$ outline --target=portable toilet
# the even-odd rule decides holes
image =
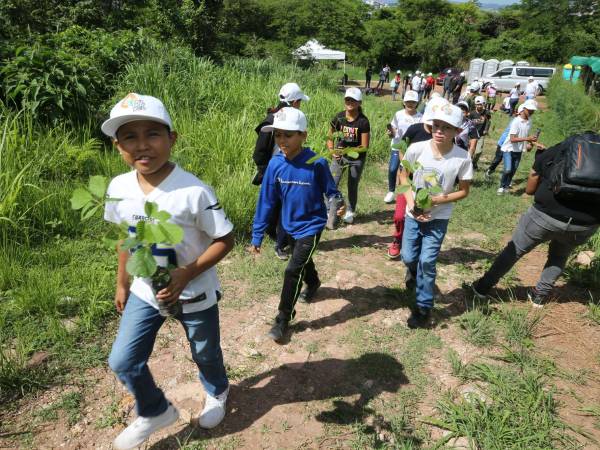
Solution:
[[[480,58],[476,58],[472,60],[471,59],[470,63],[467,81],[472,84],[473,80],[482,76],[483,68],[485,61]]]
[[[568,64],[563,65],[563,73],[562,73],[564,81],[565,80],[569,80],[571,79],[571,75],[573,71],[573,67],[570,63],[566,63]]]
[[[526,61],[517,61],[515,65],[520,66],[524,66],[528,67],[531,65]]]
[[[483,70],[483,77],[486,77],[494,73],[498,70],[499,61],[496,59],[490,59],[485,62]]]
[[[506,67],[510,67],[514,65],[514,62],[511,60],[505,59],[507,60],[504,60],[499,63],[498,70],[500,70]]]

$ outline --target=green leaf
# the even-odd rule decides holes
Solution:
[[[310,158],[306,161],[306,164],[311,164],[315,162],[316,161],[321,158],[321,155],[318,155],[318,154]]]
[[[98,204],[90,207],[82,210],[82,220],[86,220],[90,218],[98,211],[101,206],[102,205]]]
[[[442,188],[439,186],[433,186],[428,189],[430,193],[435,195],[439,194],[443,192]]]
[[[158,244],[166,242],[167,237],[157,224],[153,224],[147,223],[145,227],[144,236],[144,241],[150,244]]]
[[[152,214],[156,211],[158,211],[158,207],[156,203],[152,202],[146,202],[144,206],[144,210],[147,217],[152,217]]]
[[[144,246],[137,249],[129,258],[126,265],[126,269],[129,274],[133,276],[146,278],[151,276],[156,272],[157,265],[149,247]]]
[[[134,237],[130,237],[122,241],[120,246],[120,250],[125,251],[125,250],[129,250],[136,247],[140,245],[140,241],[136,238]]]
[[[401,162],[402,167],[410,173],[413,173],[414,171],[414,170],[411,164],[408,160],[404,159]]]
[[[81,209],[87,204],[92,201],[92,195],[86,189],[82,188],[78,188],[74,190],[70,200],[72,209],[77,210]]]
[[[107,187],[107,181],[105,177],[96,175],[98,176],[91,176],[89,180],[89,190],[96,198],[104,199]]]
[[[159,223],[157,226],[159,227],[166,237],[166,238],[162,243],[174,245],[180,243],[183,239],[184,234],[183,230],[179,225],[168,223]]]
[[[102,239],[103,244],[107,247],[111,249],[116,249],[117,245],[119,242],[120,241],[116,239],[112,239],[104,237]]]
[[[142,241],[145,237],[145,230],[146,224],[143,220],[139,220],[136,225],[136,229],[135,233],[138,240]]]
[[[355,151],[349,151],[345,153],[347,156],[353,158],[357,158],[359,157],[359,153]]]
[[[397,187],[397,193],[402,194],[410,190],[412,188],[408,185],[401,185]]]

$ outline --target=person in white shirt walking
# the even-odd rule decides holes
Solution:
[[[528,82],[528,83],[525,87],[524,93],[525,95],[525,99],[528,100],[534,100],[537,95],[539,90],[539,86],[537,82],[535,81],[533,77],[529,77]]]
[[[422,114],[417,112],[418,98],[417,92],[411,90],[406,92],[403,99],[404,105],[404,109],[397,111],[388,127],[388,136],[392,137],[391,145],[393,146],[400,143],[407,128],[412,124],[420,122],[422,118]],[[395,200],[395,192],[397,177],[400,161],[404,156],[400,154],[400,150],[392,148],[389,162],[388,177],[388,191],[384,198],[384,203],[393,203]]]
[[[509,94],[509,114],[510,116],[514,115],[514,113],[520,98],[520,84],[518,81],[510,91]]]
[[[519,165],[524,150],[531,148],[532,144],[537,142],[537,136],[530,135],[531,125],[531,117],[537,109],[537,103],[533,100],[527,100],[518,108],[518,115],[512,122],[508,133],[508,137],[504,142],[501,148],[503,155],[503,162],[504,168],[500,186],[497,191],[497,195],[508,193],[515,173]]]

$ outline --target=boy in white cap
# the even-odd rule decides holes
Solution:
[[[252,181],[253,185],[260,185],[268,164],[273,155],[279,152],[272,132],[261,132],[262,128],[273,123],[273,115],[283,107],[289,107],[300,108],[302,102],[310,100],[308,96],[304,94],[298,84],[294,83],[286,83],[281,88],[278,95],[279,101],[277,106],[268,109],[266,117],[255,129],[257,136],[253,158],[257,168],[257,172]],[[267,228],[267,233],[275,242],[275,255],[282,260],[287,260],[289,256],[286,251],[288,244],[287,235],[281,225],[281,221],[278,214],[273,214],[273,223]]]
[[[402,137],[410,125],[421,122],[422,114],[417,111],[418,97],[417,92],[411,90],[406,92],[403,99],[404,109],[397,111],[389,125],[387,132],[388,136],[392,138],[391,145],[393,146],[400,143]],[[400,162],[403,157],[398,149],[392,148],[389,162],[388,179],[388,191],[384,199],[384,203],[392,203],[396,200],[394,193],[396,185],[397,174]]]
[[[510,116],[514,115],[517,105],[519,101],[521,92],[520,88],[520,84],[518,81],[510,91],[508,96],[509,100],[509,114]]]
[[[106,202],[105,220],[118,224],[126,223],[133,234],[139,221],[154,221],[145,212],[146,201],[154,202],[159,210],[171,214],[170,220],[183,228],[183,241],[172,247],[162,246],[152,251],[159,265],[165,259],[176,268],[170,270],[171,280],[167,287],[155,292],[149,279],[135,277],[132,284],[125,268],[129,258],[129,251],[119,250],[115,307],[122,315],[120,326],[109,357],[109,366],[135,398],[138,418],[115,438],[114,449],[129,449],[139,446],[154,432],[175,422],[179,413],[155,383],[147,365],[158,331],[166,319],[159,314],[159,303],[181,302],[181,311],[174,316],[183,326],[206,393],[205,405],[198,419],[200,427],[212,428],[218,425],[224,417],[229,386],[220,345],[219,316],[217,302],[221,294],[215,266],[234,246],[233,229],[212,189],[194,176],[169,160],[177,138],[168,113],[162,102],[154,97],[131,93],[113,107],[109,119],[102,124],[102,131],[111,138],[125,161],[133,170],[114,178],[108,187],[107,197],[121,199],[115,202]]]
[[[341,219],[346,223],[351,224],[354,220],[358,198],[358,187],[366,159],[370,138],[370,123],[367,117],[362,112],[362,94],[360,89],[352,87],[347,89],[344,96],[344,110],[335,115],[330,124],[327,146],[332,156],[330,167],[336,186],[338,186],[345,171],[348,170],[347,190],[348,194],[345,216]],[[357,158],[346,155],[342,155],[336,150],[352,147],[358,154]],[[333,136],[334,132],[341,132],[342,138],[335,142]],[[337,213],[332,202],[329,214],[333,218]]]
[[[437,259],[447,228],[454,202],[467,197],[473,175],[469,153],[453,144],[463,122],[463,114],[460,108],[446,102],[433,105],[431,113],[425,118],[431,122],[432,140],[410,145],[404,158],[413,166],[418,162],[421,166],[413,174],[413,183],[417,189],[429,188],[437,185],[441,190],[440,194],[431,196],[432,209],[424,210],[416,207],[415,194],[410,188],[404,194],[407,202],[405,224],[402,243],[401,258],[407,268],[405,281],[408,288],[416,288],[416,305],[407,321],[407,325],[411,328],[427,327],[430,322],[431,310],[433,306]],[[409,186],[409,171],[404,167],[399,177],[403,186]],[[458,189],[455,190],[455,180],[458,179]]]
[[[532,148],[532,144],[537,142],[537,136],[530,135],[531,125],[531,118],[537,109],[537,103],[533,100],[528,100],[518,107],[518,115],[511,123],[507,138],[500,149],[503,153],[503,164],[504,168],[497,194],[501,195],[509,192],[512,181],[520,162],[524,150]]]
[[[327,211],[323,196],[329,199],[341,197],[324,158],[319,158],[313,162],[307,162],[316,155],[311,149],[303,147],[307,134],[307,121],[305,116],[300,110],[293,108],[284,108],[274,115],[274,124],[264,127],[262,131],[272,131],[281,152],[273,156],[268,165],[262,185],[253,224],[251,252],[259,253],[265,230],[277,204],[281,204],[281,214],[282,226],[290,236],[292,253],[285,271],[278,312],[268,336],[279,343],[287,333],[289,322],[295,317],[295,305],[300,295],[305,302],[312,300],[321,283],[312,258],[327,220]],[[302,283],[306,282],[307,287],[301,292]]]

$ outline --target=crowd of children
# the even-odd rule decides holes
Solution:
[[[215,266],[234,247],[233,228],[212,188],[171,161],[171,151],[178,138],[168,112],[159,98],[131,93],[116,104],[102,127],[132,170],[111,180],[106,196],[121,200],[106,202],[105,219],[118,224],[126,223],[133,234],[139,221],[154,222],[144,207],[150,201],[172,216],[170,220],[184,230],[180,244],[153,248],[157,256],[167,257],[171,266],[169,284],[156,292],[149,278],[130,278],[126,269],[130,251],[119,251],[115,303],[122,317],[109,359],[109,366],[134,397],[138,416],[114,441],[114,448],[129,449],[140,445],[154,432],[175,422],[180,414],[155,383],[147,365],[158,331],[165,321],[161,305],[180,303],[182,308],[173,316],[183,327],[207,397],[197,419],[199,426],[213,429],[225,416],[229,385],[220,344],[218,301],[221,290]],[[251,253],[260,254],[265,232],[273,237],[277,257],[288,260],[283,279],[278,311],[267,336],[281,343],[295,314],[296,301],[311,302],[321,283],[313,258],[324,228],[335,228],[337,216],[350,225],[354,220],[358,202],[359,183],[367,156],[371,126],[362,108],[362,90],[348,87],[343,96],[344,109],[331,119],[327,144],[331,158],[330,163],[306,146],[308,122],[299,105],[309,99],[296,83],[286,83],[279,92],[278,102],[256,129],[257,140],[253,157],[258,171],[252,182],[260,187],[252,229]],[[416,71],[414,76],[395,73],[394,94],[403,86],[403,108],[395,113],[387,128],[391,143],[386,203],[395,203],[393,241],[386,252],[391,259],[401,258],[406,268],[405,287],[415,292],[415,304],[407,321],[409,328],[430,327],[438,257],[455,203],[467,197],[496,103],[496,86],[469,85],[466,96],[459,99],[465,76],[459,73],[443,84],[444,95],[435,92],[434,76]],[[475,296],[483,298],[495,283],[509,270],[518,258],[542,241],[552,240],[549,265],[532,294],[535,303],[542,305],[574,245],[584,242],[597,229],[600,218],[579,205],[560,212],[579,221],[569,230],[553,212],[554,204],[548,193],[538,190],[549,162],[542,158],[535,163],[528,187],[542,206],[527,212],[510,242],[486,274],[469,288]],[[504,168],[498,193],[508,192],[523,151],[532,146],[545,149],[538,141],[538,133],[531,134],[531,117],[538,108],[534,98],[539,89],[532,87],[525,89],[526,101],[516,109],[521,93],[517,85],[509,95],[509,108],[517,112],[498,142],[495,157],[485,174],[488,178],[502,161]],[[346,200],[337,189],[344,173],[348,172]],[[533,236],[529,232],[531,221],[544,230]],[[568,231],[576,234],[569,242],[557,238]],[[389,73],[389,67],[379,75],[381,85]],[[421,114],[417,106],[428,99]],[[372,71],[368,68],[367,88]]]

